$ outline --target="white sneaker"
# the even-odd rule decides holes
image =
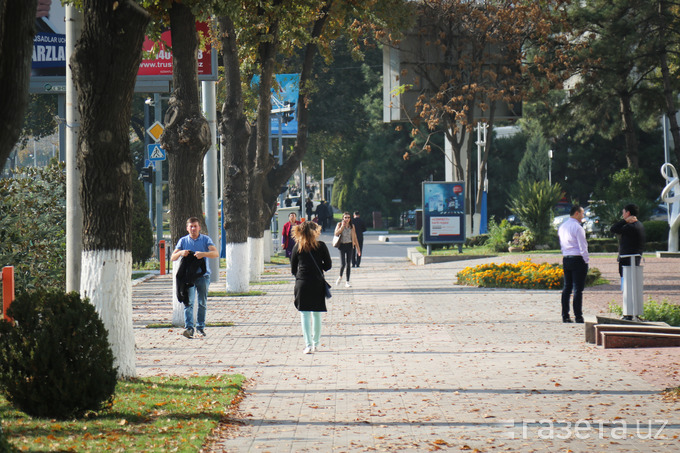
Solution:
[[[335,284],[337,287],[340,283],[342,278],[341,276],[337,278]]]
[[[317,352],[317,345],[316,347],[315,345],[311,347],[311,352],[313,353]]]
[[[303,354],[309,354],[313,352],[313,351],[312,347],[308,347],[310,346],[306,347],[303,351]]]
[[[345,284],[345,285],[347,288],[351,287],[351,285],[349,281],[348,280]]]

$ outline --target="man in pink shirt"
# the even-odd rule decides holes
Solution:
[[[570,218],[559,227],[558,234],[563,257],[564,285],[561,296],[562,312],[562,320],[566,323],[571,323],[570,313],[570,298],[573,289],[573,309],[576,323],[584,323],[582,308],[582,294],[585,284],[588,268],[589,257],[585,231],[581,224],[584,217],[584,209],[578,205],[573,205],[570,211]]]

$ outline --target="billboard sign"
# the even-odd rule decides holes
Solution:
[[[49,10],[39,11],[35,22],[36,30],[34,41],[32,58],[31,81],[42,87],[47,83],[53,87],[60,86],[65,86],[66,64],[66,42],[65,9],[59,1],[52,1]],[[138,70],[137,82],[168,81],[172,79],[173,64],[171,50],[171,30],[166,30],[161,37],[160,49],[155,58],[143,59]],[[217,54],[211,48],[207,39],[206,47],[198,52],[198,74],[201,81],[217,81]],[[204,22],[196,22],[196,28],[198,32],[207,37],[209,32],[208,24]],[[144,42],[143,49],[147,52],[153,49],[154,43],[147,38]],[[41,92],[58,91],[54,89],[34,89],[33,92]]]
[[[460,243],[465,242],[465,195],[464,191],[465,183],[461,182],[423,182],[422,192],[423,196],[423,243],[428,244]]]
[[[270,118],[271,136],[275,137],[279,135],[279,123],[281,122],[281,137],[296,137],[298,128],[297,115],[297,105],[299,93],[299,74],[277,74],[276,77],[277,86],[272,88],[272,112],[281,112],[290,109],[289,115],[291,119],[287,122],[281,120],[284,114],[272,113]],[[255,75],[252,80],[253,87],[259,85],[259,76]]]

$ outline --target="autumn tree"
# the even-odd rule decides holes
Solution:
[[[509,117],[513,116],[530,89],[539,94],[545,92],[548,86],[560,86],[566,61],[564,50],[569,44],[564,31],[566,26],[562,0],[550,0],[539,2],[519,2],[511,0],[490,0],[479,2],[460,0],[428,0],[412,4],[418,24],[406,34],[414,42],[423,44],[407,47],[404,41],[391,42],[405,53],[403,60],[409,62],[402,70],[400,81],[404,90],[419,93],[412,117],[414,135],[430,134],[434,131],[442,130],[452,150],[453,179],[469,181],[472,177],[471,134],[478,121],[485,121],[491,129],[503,110],[509,110]],[[491,142],[490,138],[483,150],[480,163],[481,181],[485,176]],[[405,158],[421,149],[430,149],[430,141],[425,139],[423,147],[415,140]],[[476,211],[481,210],[482,184],[476,188]],[[548,43],[552,44],[550,53],[546,53]],[[472,190],[467,188],[468,196],[472,195]]]
[[[136,2],[129,0],[84,0],[83,4],[84,18],[83,30],[70,62],[77,91],[81,125],[78,141],[77,164],[81,173],[80,196],[83,212],[83,238],[81,295],[90,299],[100,315],[108,332],[119,376],[135,377],[135,346],[132,325],[131,277],[132,261],[132,179],[133,167],[129,142],[129,131],[132,99],[137,72],[142,56],[142,45],[149,16]]]

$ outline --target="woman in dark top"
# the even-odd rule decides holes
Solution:
[[[296,242],[291,254],[291,272],[296,278],[294,293],[295,297],[295,306],[301,314],[302,330],[306,346],[303,353],[307,354],[315,352],[319,346],[321,331],[321,313],[327,311],[325,301],[325,282],[322,272],[331,269],[332,263],[328,249],[325,243],[317,239],[320,234],[320,226],[308,220],[293,228],[293,237]]]

